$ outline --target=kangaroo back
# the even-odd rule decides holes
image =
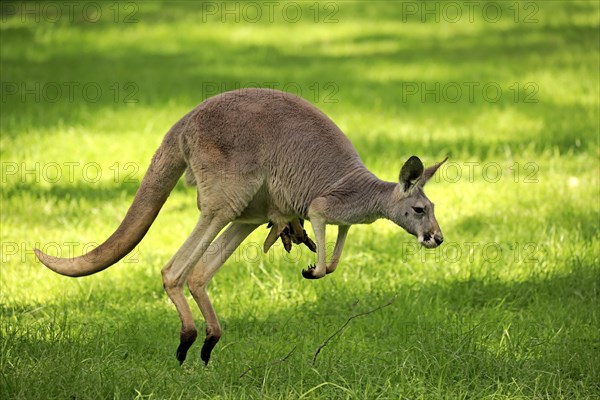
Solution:
[[[187,159],[191,161],[196,178],[202,177],[206,184],[199,188],[202,198],[217,197],[219,192],[235,189],[226,197],[238,199],[244,190],[244,185],[254,179],[263,181],[269,204],[285,213],[305,218],[311,201],[329,191],[342,178],[365,168],[352,144],[334,122],[308,101],[288,93],[266,89],[244,89],[236,91],[223,93],[203,102],[190,119],[190,128],[182,135]],[[224,186],[225,178],[230,178]]]

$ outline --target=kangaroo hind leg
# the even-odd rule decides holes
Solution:
[[[225,227],[233,218],[225,218],[221,216],[213,216],[203,212],[193,231],[183,245],[162,270],[163,285],[167,294],[177,309],[181,322],[180,343],[176,355],[180,365],[185,360],[187,352],[197,337],[197,332],[191,311],[183,293],[183,287],[193,267],[197,264],[221,229]]]
[[[221,336],[221,330],[218,319],[210,300],[206,289],[208,284],[212,278],[229,257],[235,250],[252,231],[256,229],[259,225],[232,223],[227,228],[215,241],[210,248],[215,248],[210,257],[203,257],[194,268],[188,280],[188,286],[197,304],[201,311],[206,323],[206,337],[201,352],[201,358],[207,365],[210,358],[211,353]]]
[[[183,288],[195,266],[203,259],[207,257],[206,251],[222,229],[228,224],[237,218],[247,206],[259,189],[262,182],[260,179],[252,179],[252,175],[227,174],[223,175],[215,172],[220,170],[217,166],[208,164],[197,165],[190,162],[190,167],[198,185],[197,194],[198,209],[202,210],[200,218],[192,233],[181,248],[167,265],[163,269],[163,281],[166,292],[176,307],[180,317],[182,325],[180,336],[180,344],[177,350],[177,358],[181,364],[185,360],[187,352],[197,337],[197,333],[191,311],[183,293]]]

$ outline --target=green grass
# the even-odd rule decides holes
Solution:
[[[122,3],[115,22],[115,3],[105,3],[97,23],[80,16],[85,3],[77,3],[72,21],[66,9],[57,23],[49,3],[28,3],[32,16],[2,8],[0,31],[2,100],[0,117],[2,172],[0,306],[0,398],[5,399],[186,398],[527,399],[591,399],[600,397],[599,285],[600,281],[599,126],[600,7],[593,1],[521,2],[515,18],[514,2],[492,2],[490,7],[500,6],[504,16],[496,23],[478,7],[471,22],[465,5],[459,22],[429,19],[424,24],[405,7],[426,7],[418,2],[321,2],[316,23],[314,2],[301,3],[303,16],[298,22],[285,21],[277,5],[272,23],[266,16],[256,24],[208,14],[198,2],[161,2]],[[147,165],[166,130],[192,107],[215,92],[257,84],[298,91],[330,116],[352,140],[366,165],[382,179],[395,180],[404,160],[417,153],[428,165],[449,154],[451,163],[426,188],[445,236],[445,243],[434,251],[417,248],[414,238],[387,221],[352,228],[339,270],[319,282],[303,280],[300,272],[313,258],[306,250],[287,257],[280,246],[261,256],[258,250],[268,230],[259,228],[222,269],[208,288],[225,332],[207,368],[200,362],[197,343],[181,368],[175,359],[179,327],[176,311],[163,292],[159,271],[190,232],[197,217],[194,189],[178,185],[145,239],[123,262],[95,276],[73,280],[52,273],[37,262],[31,250],[38,245],[52,254],[80,254],[88,244],[102,241],[115,229],[131,201]],[[319,346],[352,316],[388,303],[392,305],[354,319],[312,359]],[[492,102],[479,90],[486,85],[502,88],[502,96]],[[422,85],[434,91],[429,96],[406,91]],[[454,83],[466,90],[454,103],[452,88]],[[83,87],[99,87],[103,94],[84,93]],[[469,84],[477,84],[472,101],[466,91]],[[67,89],[69,82],[77,83],[71,100]],[[122,22],[131,12],[137,23]],[[328,239],[334,241],[335,229],[328,229]]]

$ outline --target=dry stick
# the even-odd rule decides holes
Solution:
[[[341,333],[350,322],[352,320],[356,318],[368,315],[377,311],[390,305],[395,301],[395,297],[389,301],[385,304],[377,307],[373,309],[362,313],[356,314],[348,318],[346,322],[337,330],[324,341],[317,349],[313,357],[313,365],[316,361],[316,359],[321,350],[328,344],[330,340],[334,338],[337,335]]]
[[[290,352],[287,355],[280,359],[264,364],[256,366],[250,367],[243,372],[239,377],[240,378],[244,377],[247,374],[252,370],[254,369],[261,368],[278,364],[286,361],[292,354],[295,351],[296,347],[295,345]]]

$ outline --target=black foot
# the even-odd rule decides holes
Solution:
[[[176,357],[181,366],[186,358],[188,350],[194,342],[197,336],[197,332],[194,330],[192,331],[182,332],[180,335],[180,345],[179,345],[176,353]]]
[[[176,353],[176,357],[180,364],[181,365],[182,365],[186,358],[187,354],[187,352],[191,346],[191,342],[190,344],[185,343],[181,343],[178,348]]]
[[[302,271],[302,274],[305,279],[318,279],[322,277],[320,276],[316,276],[314,273],[316,266],[317,265],[309,265],[308,269]]]
[[[207,365],[210,359],[211,353],[213,349],[219,340],[219,337],[210,336],[206,338],[202,347],[200,356],[201,358],[205,363],[205,365]]]

